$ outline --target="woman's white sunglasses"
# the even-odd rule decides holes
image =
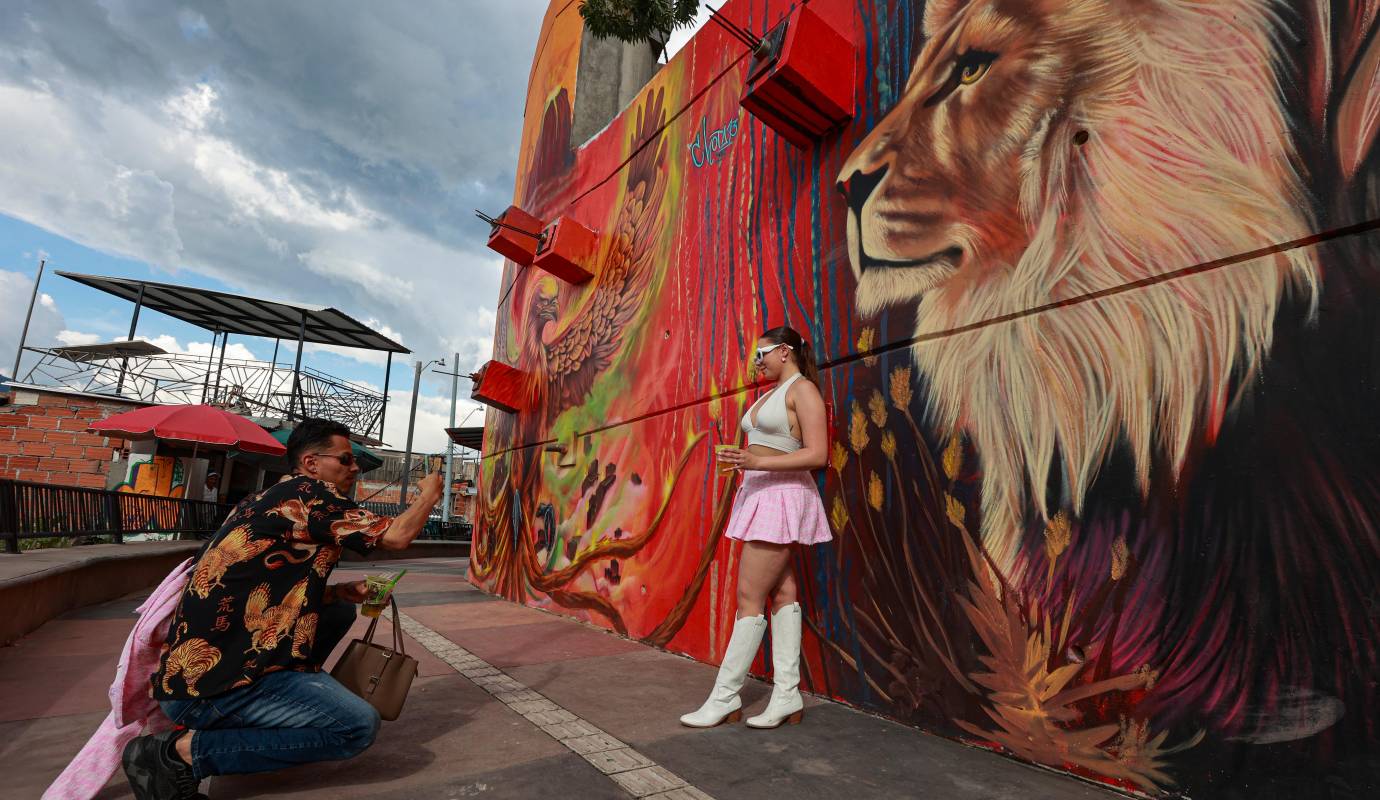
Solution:
[[[779,347],[783,347],[793,351],[793,347],[788,344],[782,343],[778,344],[772,344],[767,346],[756,348],[754,358],[754,363],[761,363],[765,356]]]

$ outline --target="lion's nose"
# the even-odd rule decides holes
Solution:
[[[884,165],[871,172],[856,171],[846,179],[838,182],[835,187],[845,198],[847,205],[856,213],[861,215],[864,204],[884,178],[887,172],[888,167]]]

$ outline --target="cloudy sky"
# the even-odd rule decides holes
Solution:
[[[0,5],[0,293],[0,372],[9,373],[39,257],[50,260],[29,340],[34,345],[115,340],[126,335],[132,306],[51,274],[51,269],[149,278],[339,308],[400,340],[423,360],[459,352],[465,372],[489,357],[501,261],[483,246],[486,230],[472,210],[500,211],[511,201],[524,89],[546,0],[376,2],[331,0],[184,2],[141,0],[62,2],[8,0]],[[431,374],[420,395],[417,439],[421,448],[441,448],[450,380]],[[382,354],[321,352],[305,352],[305,362],[329,373],[381,385]],[[141,315],[139,333],[171,349],[207,350],[210,334],[152,313]],[[403,444],[412,370],[395,362],[386,439]],[[272,341],[232,337],[230,352],[268,358]]]

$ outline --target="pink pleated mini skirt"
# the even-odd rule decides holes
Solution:
[[[729,538],[745,541],[762,541],[783,544],[797,543],[809,545],[831,541],[833,537],[821,498],[814,481],[807,471],[774,471],[748,470],[743,472],[742,482],[735,498],[726,532]]]

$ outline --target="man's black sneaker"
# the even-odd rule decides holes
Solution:
[[[174,744],[179,731],[170,731],[161,734],[139,737],[133,740],[125,747],[122,757],[123,768],[137,800],[206,800],[205,795],[197,793],[198,783],[190,767],[175,754]]]

